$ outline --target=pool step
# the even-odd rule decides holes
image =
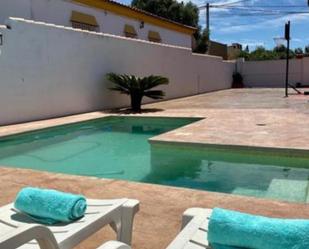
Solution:
[[[273,179],[270,184],[266,193],[265,197],[277,199],[282,200],[287,200],[299,202],[305,202],[307,197],[308,181],[304,180],[279,179]]]
[[[306,195],[305,203],[309,203],[309,182],[308,185]]]
[[[260,197],[264,197],[265,195],[265,191],[263,190],[251,189],[238,187],[236,188],[232,191],[232,194],[240,195],[251,196]]]

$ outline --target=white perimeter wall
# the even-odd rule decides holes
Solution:
[[[148,33],[150,30],[159,32],[162,39],[162,43],[192,48],[192,39],[190,34],[186,34],[145,23],[144,28],[140,29],[140,22],[137,20],[128,18],[114,14],[110,12],[97,9],[74,3],[68,0],[0,0],[0,24],[4,24],[5,20],[11,17],[17,17],[31,20],[38,21],[71,27],[72,26],[70,21],[72,10],[95,16],[100,27],[100,32],[124,36],[124,25],[127,24],[134,26],[139,39],[148,40]]]
[[[6,124],[66,115],[110,108],[126,106],[130,103],[128,97],[111,91],[107,89],[110,83],[106,81],[105,74],[109,72],[124,73],[145,76],[152,74],[165,76],[170,79],[170,84],[163,88],[167,94],[166,98],[168,99],[222,89],[231,88],[231,79],[235,66],[233,62],[224,62],[221,58],[204,55],[193,55],[189,49],[124,38],[110,35],[98,34],[85,31],[77,31],[70,28],[60,27],[53,25],[37,24],[32,21],[9,19],[10,29],[0,29],[3,36],[3,44],[0,48],[1,52],[0,57],[0,124]],[[144,100],[149,103],[149,98]]]
[[[238,71],[243,75],[244,79],[245,85],[249,87],[284,87],[285,84],[286,60],[271,60],[269,61],[254,61],[238,62]],[[306,57],[302,59],[296,59],[290,60],[290,66],[289,81],[292,85],[298,82],[309,85],[309,58]]]

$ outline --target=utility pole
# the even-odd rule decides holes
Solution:
[[[206,26],[208,34],[209,36],[210,30],[210,4],[208,3],[206,3]]]
[[[285,91],[285,97],[288,97],[289,78],[289,62],[290,42],[291,37],[290,36],[290,21],[288,21],[285,25],[285,38],[287,41],[286,61],[286,74]]]
[[[208,37],[210,33],[210,7],[211,7],[210,3],[206,2],[205,1],[205,5],[200,7],[199,6],[199,10],[204,9],[205,7],[206,13],[205,15],[206,19],[206,29],[208,33]]]

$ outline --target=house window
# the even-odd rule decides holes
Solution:
[[[148,40],[154,42],[158,42],[159,44],[162,40],[160,35],[159,32],[153,31],[149,31],[148,36]]]
[[[126,24],[124,28],[124,33],[126,37],[135,38],[137,37],[137,33],[135,29],[132,25],[128,25]]]
[[[94,16],[90,15],[75,11],[72,11],[71,19],[72,27],[78,29],[86,30],[90,31],[94,31],[98,32],[99,30],[99,26]]]

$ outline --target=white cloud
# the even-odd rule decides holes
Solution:
[[[227,44],[238,43],[242,44],[243,47],[249,46],[251,48],[255,48],[259,46],[265,46],[265,42],[263,41],[258,40],[244,39],[233,40],[227,39],[221,39],[220,42]]]
[[[249,46],[251,49],[252,47],[255,48],[259,46],[265,46],[265,42],[261,41],[251,41],[241,40],[237,42],[240,43],[244,46],[242,47]]]
[[[275,20],[273,16],[265,16],[263,17],[259,16],[258,12],[254,15],[246,17],[241,17],[231,14],[233,13],[231,9],[215,8],[211,8],[211,25],[215,25],[220,30],[215,30],[221,33],[229,33],[237,31],[239,32],[246,31],[268,27],[276,27],[280,26],[287,20],[296,21],[303,20],[307,18],[309,19],[309,15],[288,15],[284,17],[275,18]],[[300,0],[274,0],[270,1],[266,0],[252,0],[250,1],[246,1],[233,4],[232,6],[255,6],[256,4],[265,5],[277,5],[300,5]],[[231,3],[239,1],[237,0],[210,0],[209,2],[213,5],[231,4]],[[200,24],[205,27],[205,9],[200,9]],[[205,6],[205,0],[192,0],[190,1],[194,3],[198,6]],[[229,15],[220,17],[220,14],[225,13],[232,13]],[[225,24],[228,20],[231,26],[227,27]],[[182,2],[189,2],[190,0],[176,0]],[[244,24],[238,24],[240,23],[246,23]],[[258,18],[258,20],[254,19]]]
[[[278,34],[279,26],[281,31],[286,20],[291,20],[294,34],[298,37],[292,40],[295,45],[300,46],[309,43],[309,37],[303,37],[305,32],[301,32],[300,27],[305,31],[309,22],[309,14],[289,15],[284,16],[264,15],[260,15],[260,13],[267,9],[267,11],[274,11],[275,8],[262,8],[257,6],[288,5],[302,5],[306,6],[306,0],[251,0],[249,1],[241,2],[234,5],[233,6],[243,7],[244,10],[253,6],[255,10],[260,8],[260,11],[252,12],[252,9],[246,12],[246,10],[240,11],[230,9],[216,8],[211,8],[210,13],[210,25],[212,32],[212,37],[217,37],[221,42],[229,44],[233,42],[239,42],[245,46],[247,45],[251,48],[262,45],[263,46],[273,46],[272,36],[281,35],[282,31]],[[239,0],[192,0],[190,1],[199,6],[204,6],[205,2],[209,1],[213,5],[226,4],[234,2]],[[205,13],[205,9],[200,9],[200,25],[204,27],[206,22]],[[292,9],[284,8],[280,10],[291,11],[309,11],[309,8]],[[236,15],[239,13],[245,13],[249,16]],[[180,2],[189,2],[190,0],[176,0]],[[253,40],[245,39],[249,38]]]
[[[232,33],[237,31],[238,32],[250,31],[258,29],[273,28],[275,28],[281,26],[288,20],[293,21],[291,22],[297,23],[303,20],[309,20],[309,14],[300,14],[298,15],[288,15],[274,19],[264,21],[256,23],[247,24],[243,25],[239,25],[221,28],[217,29],[216,32],[225,33]]]

